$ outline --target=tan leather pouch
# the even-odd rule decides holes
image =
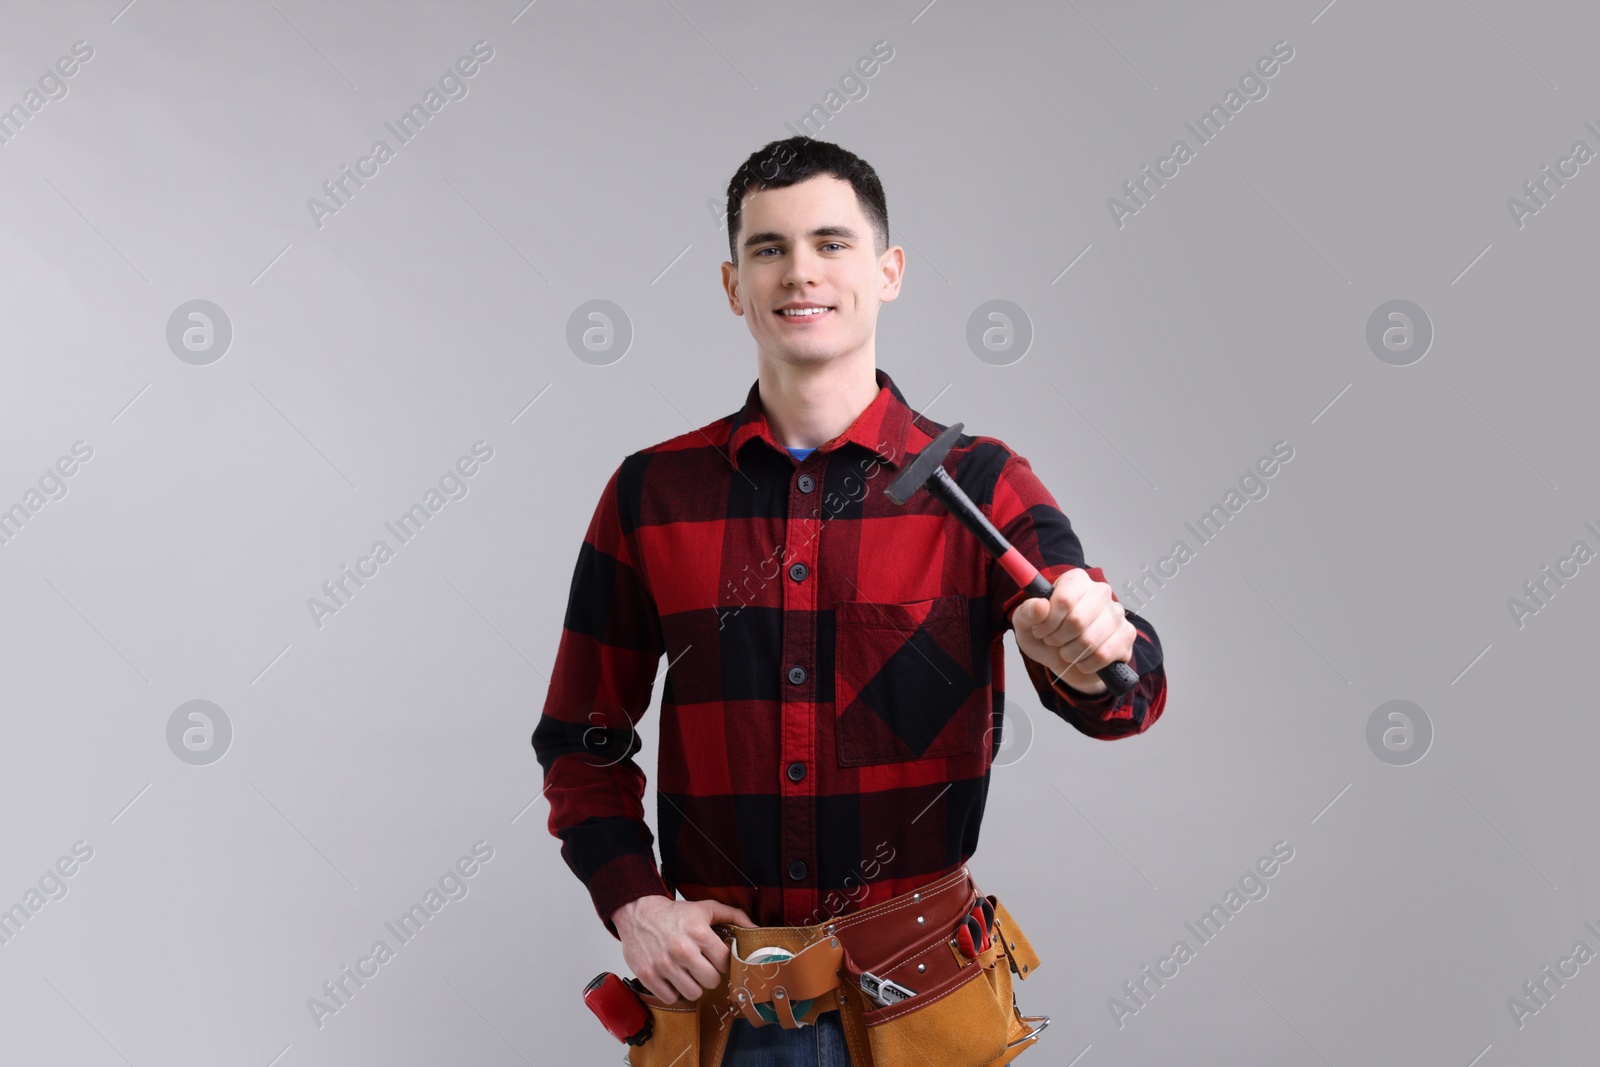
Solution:
[[[1013,981],[1026,979],[1039,967],[1040,960],[1031,943],[1009,912],[994,894],[987,895],[995,914],[994,948],[1001,953],[987,973],[991,976],[996,999],[1007,1016],[1009,1028],[1005,1046],[998,1057],[988,1062],[984,1067],[999,1067],[1010,1062],[1036,1043],[1037,1033],[1049,1020],[1042,1016],[1027,1017],[1022,1015],[1016,1002]]]
[[[1013,990],[1013,976],[1024,979],[1038,967],[1040,960],[1013,917],[993,895],[988,897],[995,914],[993,944],[976,958],[965,957],[951,940],[944,943],[959,968],[903,1001],[883,1007],[868,1007],[862,1014],[871,1047],[872,1067],[901,1067],[932,1063],[947,1067],[1002,1067],[1035,1043],[1029,1039],[1039,1020],[1019,1014]],[[909,972],[898,964],[893,970],[909,978]]]
[[[870,1009],[864,1013],[874,1067],[935,1063],[945,1067],[982,1067],[1001,1055],[1009,1028],[1007,1015],[1001,1012],[993,984],[981,963],[974,961],[942,981],[892,1005]]]
[[[627,1046],[627,1056],[630,1067],[697,1067],[700,1063],[700,1013],[697,1001],[667,1006],[653,996],[643,995],[642,999],[650,1012],[653,1023],[652,1036],[641,1046]]]

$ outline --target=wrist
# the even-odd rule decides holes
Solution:
[[[619,934],[632,926],[633,922],[643,907],[648,906],[646,902],[655,899],[670,899],[661,894],[647,894],[624,903],[613,910],[610,917],[612,924],[618,930]]]
[[[1075,668],[1063,668],[1058,657],[1055,664],[1044,663],[1024,653],[1025,660],[1041,669],[1052,685],[1066,688],[1076,695],[1088,698],[1104,695],[1110,687],[1095,674],[1083,672]]]
[[[1061,677],[1062,684],[1077,694],[1086,697],[1098,697],[1103,695],[1109,690],[1107,684],[1096,676],[1080,676],[1075,679],[1071,679],[1064,673]]]

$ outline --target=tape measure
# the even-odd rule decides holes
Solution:
[[[746,958],[746,963],[775,962],[792,958],[793,954],[777,946],[768,946],[757,949]],[[774,1008],[767,1002],[755,1004],[755,1009],[762,1019],[770,1023],[779,1023],[779,1018]],[[808,1011],[814,1002],[814,997],[803,1000],[791,1002],[793,1012],[797,1020]],[[809,1025],[802,1021],[799,1025]]]

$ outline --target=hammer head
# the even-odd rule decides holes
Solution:
[[[963,430],[963,423],[957,422],[951,425],[932,441],[904,468],[884,491],[889,500],[898,505],[904,505],[909,498],[924,487],[937,469],[941,467],[944,459]]]

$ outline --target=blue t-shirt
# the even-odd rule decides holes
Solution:
[[[787,451],[798,460],[804,460],[815,448],[787,448]]]

